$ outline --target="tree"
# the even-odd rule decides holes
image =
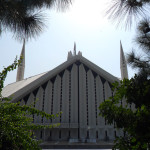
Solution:
[[[138,53],[140,53],[142,54],[136,54],[134,49],[128,56],[128,64],[134,69],[138,69],[138,75],[143,76],[141,75],[149,77],[150,75],[150,21],[148,19],[144,19],[146,20],[140,22],[138,26],[137,34],[135,40],[136,44],[140,47],[139,48]],[[140,52],[139,51],[140,49],[142,51]]]
[[[109,17],[109,18],[113,20],[113,23],[115,19],[116,20],[118,24],[124,24],[125,21],[125,27],[131,27],[132,23],[139,20],[140,18],[140,22],[138,22],[138,27],[137,29],[138,35],[136,35],[136,40],[135,38],[136,43],[143,52],[144,50],[144,54],[143,58],[140,54],[137,55],[134,50],[130,53],[128,55],[128,63],[133,69],[138,68],[138,72],[142,74],[144,73],[148,75],[150,74],[150,23],[149,14],[150,14],[149,10],[150,4],[150,0],[112,0],[111,6],[110,7],[106,13]]]
[[[122,150],[146,150],[150,143],[150,100],[149,102],[150,94],[150,79],[140,76],[135,75],[135,77],[129,80],[128,79],[124,79],[123,81],[113,83],[114,87],[113,89],[115,92],[114,96],[109,98],[109,99],[102,103],[99,108],[100,110],[100,115],[102,115],[106,119],[109,124],[111,124],[115,123],[116,127],[122,129],[124,133],[124,136],[120,137],[118,137],[115,141],[115,148]]]
[[[149,31],[150,33],[149,21],[145,19],[145,22],[142,21],[139,23],[137,35],[135,39],[136,42],[139,46],[143,56],[137,54],[133,50],[128,56],[128,64],[134,69],[138,70],[137,74],[131,79],[125,79],[122,81],[113,83],[113,87],[114,95],[107,100],[102,103],[99,108],[100,110],[100,115],[106,119],[109,124],[115,124],[117,128],[121,128],[125,134],[121,137],[116,138],[114,148],[117,148],[121,150],[147,150],[147,147],[150,148],[150,111],[150,100],[149,102],[150,94],[150,36]]]
[[[18,62],[16,58],[13,64],[5,68],[4,69],[0,74],[0,150],[36,150],[40,149],[39,145],[40,141],[36,140],[34,136],[34,130],[46,128],[50,128],[58,126],[60,124],[48,125],[34,125],[32,117],[28,117],[35,115],[43,117],[48,119],[52,119],[59,116],[60,113],[59,113],[55,115],[46,114],[45,112],[37,110],[31,106],[24,105],[22,106],[21,107],[20,102],[15,103],[11,103],[10,101],[11,99],[3,97],[1,92],[4,84],[4,82],[8,72],[13,70],[17,67],[20,62],[20,59]]]
[[[139,19],[140,18],[142,19],[149,16],[149,12],[150,0],[112,0],[111,6],[109,8],[106,13],[109,17],[109,18],[113,20],[113,23],[115,19],[116,20],[118,24],[125,22],[126,26],[127,27],[131,27],[132,23],[133,23]]]
[[[40,32],[41,34],[44,25],[44,21],[43,23],[44,18],[43,14],[41,12],[42,8],[50,8],[53,6],[55,6],[59,8],[57,9],[62,9],[66,8],[70,3],[71,5],[71,0],[12,0],[14,1],[8,0],[0,0],[0,33],[1,33],[8,30],[14,33],[17,38],[22,39],[28,39],[35,36],[39,35]]]
[[[150,94],[150,22],[148,18],[148,14],[144,14],[147,16],[142,16],[142,20],[138,24],[137,33],[135,41],[139,48],[137,54],[134,49],[128,55],[128,63],[133,69],[137,69],[137,74],[133,78],[129,79],[125,79],[122,81],[113,83],[113,87],[114,95],[107,100],[102,103],[99,108],[100,110],[100,115],[106,119],[109,124],[115,124],[117,128],[121,128],[124,132],[124,136],[116,137],[114,149],[115,148],[122,150],[146,150],[150,148],[150,100],[149,102]],[[118,23],[125,21],[127,26],[131,26],[132,22],[136,20],[139,15],[143,15],[146,11],[149,6],[150,2],[149,0],[139,0],[141,1],[133,0],[117,0],[112,6],[107,13],[110,13],[110,18],[118,20]]]
[[[14,70],[19,65],[20,61],[15,60],[13,64],[5,68],[0,74],[0,149],[4,150],[7,149],[13,149],[17,150],[22,149],[40,149],[38,145],[39,143],[33,136],[33,130],[47,128],[51,128],[56,126],[59,124],[49,125],[48,126],[42,125],[36,125],[32,123],[33,119],[27,116],[35,115],[39,115],[44,118],[51,119],[57,117],[60,113],[53,115],[47,114],[44,112],[36,109],[31,106],[25,106],[27,105],[20,106],[19,102],[15,103],[11,103],[9,99],[2,96],[2,91],[4,84],[4,82],[8,72]],[[15,36],[19,39],[28,39],[37,36],[42,30],[44,25],[43,20],[43,16],[41,12],[42,8],[51,8],[52,6],[56,6],[60,9],[66,8],[71,2],[71,0],[12,0],[14,1],[8,0],[0,0],[0,36],[3,31],[9,31],[13,32]]]

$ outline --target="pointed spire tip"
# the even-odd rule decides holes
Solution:
[[[76,54],[76,42],[74,42],[74,57]]]

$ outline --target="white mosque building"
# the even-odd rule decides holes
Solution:
[[[83,57],[80,51],[76,55],[76,45],[74,45],[74,52],[68,52],[68,57],[66,61],[58,66],[52,70],[35,76],[24,79],[25,59],[25,42],[24,42],[21,54],[23,58],[21,65],[18,67],[17,78],[16,82],[8,85],[4,88],[2,93],[4,97],[12,97],[12,102],[22,101],[21,102],[22,105],[29,105],[34,102],[38,99],[34,106],[36,108],[50,114],[55,114],[62,111],[63,112],[61,116],[55,119],[51,120],[47,120],[42,118],[38,116],[33,116],[34,123],[43,124],[49,124],[60,123],[59,127],[51,129],[45,129],[37,131],[35,133],[38,139],[42,139],[45,141],[61,141],[84,142],[109,141],[113,141],[115,137],[123,134],[122,132],[117,130],[113,125],[108,125],[104,118],[99,116],[99,105],[109,97],[113,95],[111,88],[111,84],[115,81],[119,81],[119,78],[116,77],[107,72],[95,64]],[[120,60],[121,78],[128,78],[127,67],[123,50],[121,43],[120,44]]]

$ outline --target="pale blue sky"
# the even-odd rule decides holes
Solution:
[[[110,21],[104,15],[106,10],[107,4],[110,0],[105,0],[104,2],[100,0],[74,0],[74,2],[70,9],[65,12],[58,12],[54,9],[50,11],[45,12],[47,28],[44,29],[44,31],[38,38],[28,41],[25,48],[26,50],[25,63],[26,61],[25,72],[25,78],[47,71],[51,70],[65,61],[66,61],[68,51],[73,50],[73,45],[75,40],[77,47],[77,51],[81,51],[83,56],[110,73],[115,76],[120,77],[120,39],[122,42],[123,48],[125,53],[130,52],[133,45],[132,41],[135,34],[134,30],[125,31],[125,29],[118,28]],[[22,43],[18,42],[13,38],[11,33],[3,33],[0,39],[0,49],[1,53],[0,58],[0,70],[2,70],[3,66],[7,66],[11,64],[15,59],[16,55],[20,56],[21,51],[22,47]],[[16,70],[10,73],[9,72],[5,85],[16,81]],[[129,77],[132,77],[135,73],[130,69],[128,69]]]

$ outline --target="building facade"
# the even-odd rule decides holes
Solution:
[[[111,84],[115,81],[119,81],[120,80],[104,70],[83,57],[81,52],[76,53],[76,46],[74,46],[74,52],[69,52],[67,61],[52,70],[48,72],[44,73],[25,79],[21,79],[21,80],[11,84],[7,85],[2,92],[3,96],[12,97],[12,102],[21,101],[21,105],[28,105],[32,104],[36,101],[34,107],[47,113],[51,114],[55,114],[62,111],[62,115],[52,120],[48,120],[39,116],[33,116],[33,122],[39,124],[44,124],[46,125],[51,124],[60,123],[59,127],[51,129],[47,129],[36,131],[35,134],[38,139],[42,139],[45,141],[57,141],[84,142],[93,142],[107,140],[113,141],[116,136],[122,135],[122,132],[118,130],[112,125],[108,125],[105,119],[99,116],[99,110],[98,108],[100,104],[111,96],[113,96],[112,88]],[[121,55],[124,59],[123,63],[125,63],[125,59],[122,48],[121,51]],[[123,69],[126,76],[127,70]],[[23,51],[25,50],[25,46],[23,46]],[[24,69],[25,64],[22,64]],[[122,79],[124,74],[122,72]]]

